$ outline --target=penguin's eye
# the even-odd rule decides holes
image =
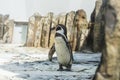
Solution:
[[[61,27],[57,27],[56,31],[61,30]]]

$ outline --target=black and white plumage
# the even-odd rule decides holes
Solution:
[[[59,71],[63,70],[63,66],[67,67],[66,68],[65,70],[71,70],[71,69],[73,58],[72,50],[67,38],[67,30],[65,26],[61,24],[58,24],[56,27],[55,42],[55,50],[57,55],[57,59],[59,63],[59,69],[57,70],[61,70]]]

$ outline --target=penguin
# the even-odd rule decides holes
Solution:
[[[66,26],[62,25],[63,24],[59,24],[56,26],[55,41],[55,45],[54,43],[56,53],[57,55],[57,59],[59,64],[59,68],[58,71],[63,71],[63,70],[67,71],[71,71],[71,70],[73,59],[72,49],[69,42],[68,43],[67,35],[67,31]],[[67,68],[65,69],[63,69],[63,66]]]
[[[48,55],[49,62],[50,61],[52,61],[52,58],[55,52],[55,42],[50,49]]]

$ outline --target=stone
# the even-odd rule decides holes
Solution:
[[[101,17],[103,22],[105,23],[103,23],[104,29],[104,34],[105,34],[103,42],[104,42],[103,46],[102,55],[101,62],[96,72],[96,74],[93,80],[120,80],[120,30],[119,32],[120,28],[120,4],[119,6],[120,0],[115,0],[117,1],[111,0],[104,0],[102,4],[101,8],[99,12],[104,12],[102,13],[102,17]]]
[[[80,51],[84,50],[82,49],[85,48],[86,43],[86,39],[88,35],[88,25],[86,12],[82,9],[81,9],[77,11],[76,11],[74,24],[77,30],[77,37],[76,41],[77,39],[76,44],[76,49],[74,50]]]
[[[37,28],[42,24],[40,24],[41,16],[38,12],[34,13],[29,19],[29,25],[28,32],[26,45],[29,47],[35,47],[39,46],[39,40],[40,36],[39,33],[40,33],[39,30],[41,30]]]
[[[43,27],[42,32],[42,47],[46,47],[45,48],[49,47],[50,39],[50,32],[52,21],[53,13],[47,13],[49,14],[45,17],[43,23],[44,21],[43,25],[44,23]]]
[[[99,50],[99,53],[102,49],[102,44],[104,33],[103,35],[103,31],[102,28],[103,30],[101,23],[102,23],[101,16],[102,13],[98,11],[100,11],[100,8],[102,4],[102,0],[97,0],[95,6],[95,8],[93,14],[95,14],[91,16],[94,16],[95,20],[94,18],[94,22],[91,23],[95,24],[92,26],[94,27],[93,30],[93,50],[94,52],[98,52]]]
[[[38,13],[36,13],[35,16],[35,21],[36,31],[35,36],[34,47],[40,47],[40,43],[41,37],[42,27],[41,20],[42,16]]]
[[[5,28],[4,32],[5,31],[4,33],[3,40],[4,43],[12,43],[13,34],[14,24],[14,20],[6,20],[4,26],[5,24],[4,28],[5,26],[4,30]]]
[[[66,25],[66,13],[61,13],[58,15],[59,21],[58,23],[61,24]]]
[[[51,48],[54,43],[55,30],[55,28],[57,25],[58,24],[58,20],[59,20],[57,15],[53,15],[51,28],[50,33],[50,42],[49,47]]]
[[[35,22],[35,18],[33,14],[29,19],[28,27],[29,25],[27,38],[26,46],[29,47],[33,47],[34,46],[35,34],[36,29]]]
[[[94,9],[90,17],[90,21],[88,25],[89,33],[88,32],[87,43],[87,49],[91,51],[93,51],[93,44],[94,32],[93,33],[94,28],[95,18],[95,9]]]
[[[14,24],[14,20],[10,20],[9,17],[8,13],[7,15],[0,15],[0,39],[2,43],[12,43],[13,32]]]
[[[71,46],[73,46],[73,42],[74,38],[73,39],[74,35],[73,36],[74,32],[74,23],[73,23],[75,15],[75,11],[70,11],[72,12],[67,13],[66,25],[67,29],[67,33],[68,41],[69,41]]]
[[[3,36],[3,16],[4,15],[0,14],[0,40],[2,40]]]

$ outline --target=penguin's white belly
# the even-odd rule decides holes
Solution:
[[[58,61],[60,63],[63,65],[65,65],[69,63],[70,63],[70,57],[71,59],[70,54],[68,47],[67,48],[66,43],[63,38],[62,40],[62,37],[56,37],[55,40],[55,47]]]

